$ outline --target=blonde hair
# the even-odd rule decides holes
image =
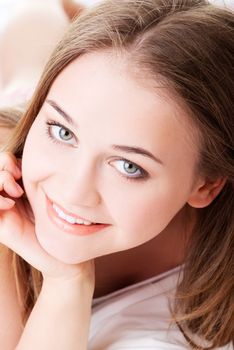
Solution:
[[[24,104],[21,105],[13,107],[9,107],[1,108],[0,111],[0,127],[12,129],[16,126],[17,122],[18,122],[25,111],[26,109],[26,105]]]
[[[12,151],[21,158],[25,140],[29,130],[43,103],[54,80],[67,65],[79,56],[93,51],[114,49],[123,54],[127,53],[133,67],[138,68],[139,77],[144,74],[152,80],[160,76],[175,94],[181,97],[190,112],[189,116],[200,132],[202,145],[198,170],[211,179],[221,176],[227,178],[226,184],[218,197],[206,208],[197,210],[198,220],[193,232],[186,257],[182,280],[177,289],[176,298],[172,313],[175,321],[192,347],[199,349],[213,349],[233,341],[234,328],[233,309],[233,286],[233,244],[234,240],[233,185],[234,166],[233,161],[233,119],[234,81],[233,77],[234,57],[234,17],[231,11],[214,7],[204,0],[109,0],[84,13],[72,24],[64,37],[55,50],[46,67],[28,110],[17,126],[7,150]],[[41,274],[13,252],[13,262],[19,297],[24,302],[26,320],[39,294],[42,282]],[[198,344],[195,335],[209,342],[207,346]]]

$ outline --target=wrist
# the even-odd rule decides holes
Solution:
[[[93,296],[94,291],[95,287],[95,272],[94,261],[90,260],[90,261],[85,262],[73,267],[69,266],[69,269],[64,269],[63,273],[59,275],[53,275],[43,274],[43,281],[44,289],[52,290],[54,292],[55,290],[66,291],[66,292],[79,290],[81,292],[83,291],[89,295]]]
[[[43,293],[50,294],[54,296],[63,294],[64,296],[69,298],[75,296],[73,297],[82,296],[86,298],[86,299],[90,299],[92,300],[94,292],[94,284],[92,280],[92,279],[85,278],[82,276],[78,276],[76,277],[67,279],[65,278],[61,278],[45,277],[43,278],[42,291]]]

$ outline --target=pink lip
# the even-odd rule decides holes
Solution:
[[[76,235],[87,235],[95,233],[111,225],[108,224],[95,224],[89,225],[71,224],[59,217],[55,211],[52,205],[52,202],[46,196],[47,208],[47,212],[50,219],[61,231]]]

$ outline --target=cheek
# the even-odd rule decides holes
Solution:
[[[109,211],[112,212],[114,223],[121,231],[120,242],[126,249],[136,246],[148,241],[156,236],[165,229],[172,219],[186,203],[187,195],[186,189],[184,192],[176,190],[177,186],[173,186],[173,183],[166,180],[157,182],[151,186],[143,185],[142,189],[119,191],[118,195],[109,197],[107,202],[109,206]]]
[[[38,184],[44,181],[52,175],[55,171],[56,163],[51,161],[51,159],[55,159],[53,154],[51,154],[51,151],[45,136],[41,135],[41,131],[35,123],[32,127],[27,137],[24,148],[23,152],[22,161],[22,177],[26,193],[29,199],[33,196],[33,192],[36,188]]]

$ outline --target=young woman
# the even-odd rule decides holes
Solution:
[[[128,0],[124,1],[108,1],[85,13],[73,23],[49,60],[29,107],[20,121],[0,158],[1,208],[0,240],[2,244],[1,267],[1,348],[6,349],[181,349],[233,349],[233,139],[233,117],[234,15],[230,11],[219,9],[202,0]],[[16,342],[7,348],[3,341],[12,336]]]

